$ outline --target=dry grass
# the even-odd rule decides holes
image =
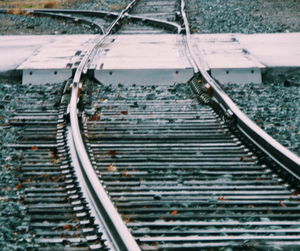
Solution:
[[[58,8],[60,5],[58,1],[48,1],[44,3],[43,7],[46,8]]]
[[[8,9],[7,12],[8,14],[19,15],[27,15],[27,13],[24,9],[20,8],[14,8],[12,9]]]
[[[18,0],[13,0],[9,1],[5,0],[0,0],[0,8],[9,8],[15,11],[10,11],[13,12],[19,13],[20,12],[16,10],[19,10],[29,8],[59,8],[64,5],[66,6],[71,5],[77,2],[88,1],[86,0],[24,0],[26,1]]]
[[[127,6],[124,4],[112,4],[107,7],[112,11],[117,11],[125,8]]]
[[[45,8],[44,5],[48,2],[50,1],[46,0],[37,0],[17,1],[19,0],[13,1],[3,1],[1,0],[0,2],[0,6],[14,9],[34,8]]]

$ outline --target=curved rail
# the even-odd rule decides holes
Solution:
[[[70,9],[24,9],[27,13],[41,15],[59,17],[74,20],[78,19],[79,22],[85,23],[96,26],[101,31],[103,35],[105,33],[102,27],[95,22],[89,20],[84,18],[74,17],[69,15],[74,14],[86,15],[104,18],[118,18],[119,14],[115,12],[103,11],[82,10]],[[178,34],[182,32],[182,27],[176,23],[158,19],[148,17],[144,16],[132,15],[125,12],[123,18],[125,18],[134,21],[140,22],[144,22],[150,25],[161,27],[167,30],[178,33]],[[8,9],[0,9],[0,13],[7,13]]]
[[[185,8],[185,0],[181,0],[181,14],[184,21],[185,30],[186,34],[187,48],[193,62],[195,73],[200,72],[202,76],[213,89],[213,97],[215,101],[219,104],[226,114],[230,116],[230,118],[234,120],[238,128],[245,136],[249,139],[261,150],[288,172],[294,176],[300,182],[300,158],[271,137],[243,113],[238,107],[222,89],[218,83],[210,76],[203,64],[195,55],[191,42],[191,36],[189,27],[189,23],[186,15]]]
[[[115,12],[103,11],[79,10],[69,9],[28,9],[29,13],[35,14],[46,13],[58,13],[73,14],[90,15],[88,16],[102,17],[102,18],[106,17],[117,18],[119,14]],[[181,26],[176,23],[158,19],[146,17],[147,16],[130,15],[132,14],[125,13],[123,18],[131,19],[129,20],[136,21],[145,22],[150,25],[159,26],[171,31],[175,31],[180,34],[182,30]]]
[[[89,188],[91,196],[94,202],[93,204],[97,205],[96,210],[100,212],[96,215],[102,215],[103,219],[113,243],[117,250],[140,250],[140,249],[112,203],[110,199],[98,178],[96,173],[93,167],[82,138],[79,124],[77,104],[79,99],[80,83],[81,76],[85,69],[90,57],[97,48],[102,45],[106,38],[120,22],[126,12],[136,4],[137,0],[133,0],[118,16],[114,22],[110,26],[106,33],[89,51],[85,56],[78,67],[75,74],[72,85],[72,92],[69,107],[72,140],[69,142],[72,144],[72,148],[75,149],[78,160],[75,162],[78,162],[82,171],[86,185]]]
[[[28,11],[28,13],[32,13],[33,14],[47,16],[61,18],[65,19],[69,19],[75,22],[78,22],[87,24],[87,25],[96,27],[100,32],[102,34],[106,33],[105,32],[103,27],[97,23],[85,18],[78,17],[72,16],[69,14],[63,14],[51,11],[47,12],[43,11]]]

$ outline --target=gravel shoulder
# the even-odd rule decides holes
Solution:
[[[98,32],[94,29],[93,29],[86,25],[80,24],[75,24],[66,20],[50,18],[51,17],[38,17],[17,15],[7,14],[0,14],[0,35],[47,35],[70,34],[94,34]]]
[[[30,15],[26,15],[0,14],[0,35],[44,35],[51,34],[49,35],[66,34],[96,34],[98,31],[92,28],[87,25],[80,24],[76,24],[62,19],[46,17],[39,17]],[[107,0],[99,1],[81,1],[64,4],[59,8],[64,8],[86,10],[86,9],[93,10],[97,10],[118,11],[126,6],[126,4],[130,2],[129,0]],[[0,8],[3,7],[0,1]]]
[[[0,250],[6,251],[17,250],[34,250],[33,236],[28,231],[28,223],[29,219],[26,216],[26,209],[22,204],[22,200],[24,191],[19,178],[20,155],[20,153],[10,148],[5,147],[6,144],[12,144],[16,142],[16,136],[17,132],[16,128],[11,128],[8,123],[8,120],[11,115],[11,112],[18,106],[18,100],[14,98],[19,93],[23,93],[26,88],[19,83],[14,81],[0,80],[0,135],[2,143],[0,146]]]
[[[299,107],[300,101],[300,80],[299,84],[291,85],[284,85],[284,83],[252,84],[247,84],[243,85],[233,84],[223,86],[227,94],[238,104],[242,111],[246,113],[250,118],[270,135],[286,147],[295,153],[300,156],[300,111]]]
[[[83,1],[75,2],[63,5],[62,7],[67,8],[81,9],[98,10],[115,11],[119,11],[123,9],[127,4],[131,2],[131,0],[92,0],[88,1]]]
[[[253,0],[249,1],[229,0],[191,0],[187,2],[188,17],[194,33],[242,33],[246,34],[259,33],[277,33],[300,32],[300,0]],[[292,76],[278,76],[277,81],[273,83],[257,84],[246,84],[244,85],[234,84],[223,86],[228,94],[250,118],[275,139],[295,153],[300,155],[300,112],[299,108],[300,100],[300,79],[295,80],[295,85],[285,85],[283,81],[296,75],[300,76],[298,71]]]
[[[24,85],[19,81],[0,79],[0,134],[2,142],[0,145],[0,251],[7,251],[38,250],[38,245],[34,242],[35,238],[30,231],[29,224],[30,219],[26,212],[26,205],[23,204],[24,198],[24,177],[22,177],[21,168],[23,157],[22,150],[17,150],[6,146],[18,143],[18,138],[21,134],[22,127],[10,126],[9,119],[16,110],[22,109],[28,103],[28,99],[34,100],[35,97],[38,102],[30,104],[44,106],[54,104],[57,100],[61,88],[61,84],[34,85]]]
[[[197,33],[264,33],[289,32],[300,32],[300,0],[246,0],[242,1],[238,0],[209,0],[189,0],[187,3],[188,16],[193,31]]]
[[[228,0],[224,1],[220,0],[188,0],[187,5],[188,15],[193,32],[200,33],[264,33],[287,32],[300,32],[300,0],[287,0],[283,1],[277,0],[248,0],[244,1],[236,0]],[[60,20],[41,17],[33,18],[29,16],[0,14],[0,35],[21,34],[66,34],[95,33],[95,30],[81,25],[76,25]],[[128,4],[131,0],[93,0],[91,1],[74,1],[63,4],[60,8],[86,9],[99,10],[118,11]],[[0,1],[0,8],[3,7]]]

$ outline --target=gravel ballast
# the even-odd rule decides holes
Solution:
[[[62,7],[69,8],[79,9],[92,10],[98,10],[115,11],[119,11],[123,9],[128,4],[133,0],[100,0],[102,1],[96,0],[92,0],[90,1],[81,1],[69,4],[66,4]]]
[[[29,16],[6,14],[0,14],[0,35],[46,35],[51,34],[49,35],[70,34],[94,34],[98,32],[87,25],[79,24],[75,24],[70,21],[65,20],[61,19],[46,17],[34,17],[30,15]]]
[[[299,107],[300,101],[300,84],[291,85],[282,83],[270,83],[266,84],[244,84],[246,85],[233,84],[227,85],[223,87],[228,95],[238,104],[242,111],[246,113],[250,118],[269,134],[283,145],[300,156],[300,111]]]
[[[28,220],[26,217],[26,210],[22,204],[23,190],[19,178],[20,171],[19,169],[20,161],[19,157],[20,153],[10,148],[6,148],[4,144],[12,144],[16,142],[16,137],[17,129],[9,126],[8,121],[12,111],[17,107],[17,101],[14,96],[23,91],[24,87],[20,83],[4,80],[0,80],[0,133],[2,144],[0,144],[0,155],[1,153],[0,164],[1,167],[0,172],[0,250],[27,250],[33,247],[32,241],[32,236],[27,232],[28,228]]]
[[[186,2],[189,20],[192,27],[192,31],[202,33],[265,33],[288,32],[300,32],[300,0],[242,0],[244,1],[236,0],[209,0],[190,0]]]
[[[17,129],[9,127],[7,121],[14,109],[18,106],[18,100],[15,96],[24,96],[28,92],[35,91],[39,92],[44,89],[45,93],[44,102],[49,98],[54,99],[55,92],[51,91],[52,87],[48,85],[45,89],[37,86],[21,86],[19,82],[0,80],[0,131],[2,143],[0,147],[0,225],[0,250],[35,250],[34,238],[28,231],[29,220],[26,216],[26,210],[22,204],[23,189],[19,179],[19,159],[20,153],[3,145],[16,142]],[[209,33],[218,33],[239,32],[243,33],[286,32],[300,32],[300,1],[294,0],[277,1],[273,0],[258,0],[246,1],[230,0],[226,1],[214,0],[187,0],[190,21],[194,32]],[[225,87],[226,91],[249,117],[273,137],[296,154],[300,155],[300,114],[299,110],[300,98],[300,85],[286,86],[282,83],[261,84],[248,84],[242,85],[232,84]],[[38,17],[4,14],[0,14],[0,35],[72,34],[96,33],[96,31],[84,25],[77,25],[61,20],[44,17]],[[117,11],[130,1],[124,0],[107,0],[103,1],[89,1],[63,6],[67,8],[72,8]],[[104,91],[110,92],[109,88],[104,88]],[[159,87],[154,92],[160,92]]]
[[[34,242],[34,237],[29,230],[29,219],[26,213],[26,208],[23,203],[24,197],[24,187],[22,183],[22,176],[20,167],[22,160],[22,151],[16,150],[6,145],[18,143],[18,137],[21,130],[17,127],[10,126],[9,119],[16,110],[22,108],[26,102],[27,98],[33,96],[41,98],[36,105],[44,105],[53,103],[58,99],[61,84],[49,84],[41,86],[22,85],[19,81],[6,80],[0,79],[0,133],[2,144],[0,144],[0,220],[0,251],[27,250],[36,250],[37,245]]]
[[[234,0],[229,0],[225,1],[219,0],[190,0],[186,2],[188,15],[193,32],[206,33],[264,33],[287,32],[300,32],[300,0],[288,0],[284,1],[274,0],[248,0],[244,1]],[[34,22],[30,16],[29,16],[0,14],[0,35],[15,34],[66,34],[95,33],[96,31],[85,26],[72,24],[61,20],[55,20],[43,17],[36,17]],[[106,0],[98,1],[95,0],[91,1],[77,1],[64,4],[59,8],[67,8],[87,10],[105,10],[118,12],[128,4],[131,0]]]
[[[54,35],[63,34],[96,34],[98,31],[86,25],[80,23],[76,24],[72,23],[72,21],[68,21],[64,19],[53,18],[49,17],[36,16],[20,14],[21,15],[4,14],[0,14],[0,35],[41,35],[50,34]],[[103,10],[117,12],[124,8],[130,1],[128,0],[105,0],[101,1],[96,1],[74,2],[62,5],[60,8],[64,8],[84,10]],[[2,7],[0,3],[0,8]]]
[[[219,0],[191,0],[186,2],[189,19],[192,31],[196,33],[243,33],[247,34],[258,33],[277,33],[300,32],[300,0],[288,0],[284,1],[274,0],[253,0],[249,1],[229,0],[225,1]],[[280,81],[292,76],[288,76],[279,76],[272,78],[274,83],[262,84],[248,84],[244,85],[234,84],[223,86],[228,94],[241,108],[244,112],[268,133],[282,144],[300,156],[300,113],[299,109],[300,99],[300,85],[285,85]],[[294,75],[299,75],[296,71]]]

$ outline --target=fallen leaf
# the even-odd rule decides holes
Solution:
[[[219,197],[218,200],[223,201],[225,201],[225,198],[223,197]]]
[[[5,164],[4,163],[3,168],[9,168],[9,165],[7,164]]]
[[[102,118],[101,117],[99,113],[96,113],[90,117],[89,120],[90,121],[98,121]]]
[[[295,195],[296,196],[300,194],[300,190],[299,189],[295,189],[297,190],[293,191],[292,195]]]
[[[126,223],[128,223],[132,220],[131,219],[127,217],[127,218],[124,219],[125,224]]]
[[[11,191],[11,187],[7,186],[4,188],[4,191],[9,192],[7,191]]]
[[[103,98],[101,98],[100,97],[99,102],[105,102],[107,100]]]
[[[34,151],[38,150],[38,147],[37,146],[33,146],[30,148]]]
[[[53,159],[51,162],[54,164],[60,163],[61,161],[59,158],[57,159]]]
[[[177,210],[175,210],[169,213],[172,215],[177,215],[179,212]]]
[[[27,13],[24,9],[20,8],[14,8],[12,9],[8,9],[7,12],[8,14],[19,15],[27,15]]]
[[[76,232],[74,232],[72,236],[73,237],[80,237],[80,234]]]
[[[63,176],[59,176],[61,175],[57,176],[52,176],[51,175],[50,180],[54,182],[58,182],[59,180],[63,179]]]
[[[60,122],[57,126],[57,128],[64,128],[65,126],[65,122],[61,123]]]
[[[10,200],[6,197],[0,197],[0,201],[3,202],[8,202]]]
[[[50,154],[52,158],[57,158],[57,151],[55,148],[54,150],[50,150]]]
[[[15,186],[15,190],[16,188],[17,190],[22,188],[24,186],[22,184],[18,184]]]
[[[63,226],[63,229],[68,230],[72,229],[73,228],[71,224],[67,224]]]
[[[117,167],[112,164],[110,164],[107,170],[112,172],[116,172],[117,171]]]
[[[114,150],[109,150],[108,153],[110,156],[116,156],[117,154],[118,153]]]
[[[279,203],[279,206],[286,208],[287,207],[281,200]]]
[[[213,89],[211,85],[207,83],[204,85],[204,86],[206,90],[208,95],[211,96],[213,95]]]
[[[81,93],[83,93],[83,89],[82,88],[78,88],[78,92],[77,96],[80,97],[84,94]]]
[[[125,177],[131,177],[131,175],[126,172],[122,172],[122,176]]]
[[[120,113],[124,115],[128,115],[128,111],[121,111]]]
[[[16,167],[13,169],[17,172],[21,172],[22,171],[20,167]]]

